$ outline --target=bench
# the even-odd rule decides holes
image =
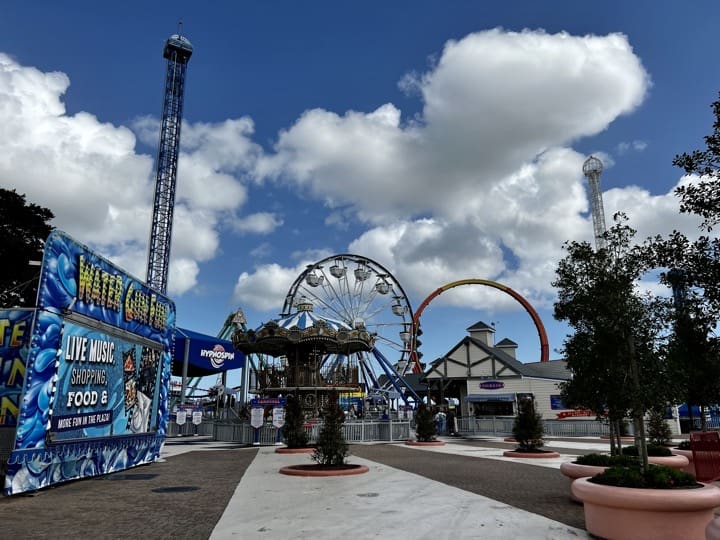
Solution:
[[[701,482],[713,482],[720,479],[720,434],[716,431],[711,432],[690,432],[690,443],[696,475],[696,479]]]

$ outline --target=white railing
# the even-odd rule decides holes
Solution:
[[[586,420],[544,420],[544,436],[565,437],[601,436],[609,434],[609,426],[605,423],[592,419]],[[459,432],[463,435],[478,435],[511,436],[515,417],[483,417],[479,418],[469,417],[457,418]]]
[[[343,432],[346,442],[403,441],[410,438],[411,428],[409,421],[365,421],[363,422],[344,422],[343,427]],[[261,427],[256,434],[254,429],[246,422],[215,421],[214,427],[213,438],[218,441],[243,443],[248,444],[257,443],[261,445],[270,445],[282,440],[282,436],[278,437],[278,429],[273,426],[266,425]],[[310,439],[311,444],[317,440],[322,426],[319,422],[305,427]]]

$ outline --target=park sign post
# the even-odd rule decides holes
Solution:
[[[74,479],[109,473],[157,460],[165,437],[168,414],[167,406],[176,309],[173,302],[60,231],[54,231],[46,241],[32,332],[28,341],[23,392],[20,400],[13,448],[7,463],[4,494],[11,495]]]

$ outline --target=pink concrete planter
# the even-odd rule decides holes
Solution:
[[[575,502],[581,503],[583,502],[573,495],[572,490],[572,485],[575,480],[579,478],[588,478],[604,472],[609,467],[601,466],[584,465],[570,462],[561,463],[560,469],[561,473],[565,475],[568,478],[570,487],[570,499]]]
[[[446,442],[442,441],[406,441],[405,444],[411,446],[444,446]]]
[[[536,452],[509,451],[504,451],[503,454],[504,457],[527,458],[533,459],[544,458],[560,458],[560,453],[550,451]]]
[[[312,453],[314,452],[314,448],[307,447],[303,448],[288,448],[284,447],[282,448],[276,448],[274,453],[283,454],[297,454]]]
[[[684,473],[685,472],[692,474],[696,476],[695,466],[693,460],[693,455],[691,450],[680,449],[678,448],[673,448],[672,450],[673,454],[679,455],[683,456],[687,458],[689,463],[681,469]]]
[[[591,483],[588,478],[578,478],[571,485],[572,494],[584,503],[585,522],[587,531],[596,536],[616,540],[704,540],[706,528],[714,517],[714,508],[720,505],[720,488],[705,483],[698,488],[676,489],[639,489],[609,486]]]
[[[674,454],[670,456],[649,456],[648,461],[650,464],[663,465],[671,467],[677,469],[681,470],[689,465],[689,461],[685,456]]]
[[[368,472],[369,468],[364,465],[353,465],[349,464],[336,467],[323,466],[315,464],[308,465],[296,465],[283,467],[278,471],[282,474],[294,476],[313,477],[343,476],[360,474]]]

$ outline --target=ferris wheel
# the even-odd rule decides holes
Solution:
[[[288,291],[282,313],[287,316],[301,305],[311,303],[315,314],[328,319],[342,322],[353,329],[364,329],[375,337],[375,345],[372,351],[355,353],[355,361],[363,374],[368,386],[378,388],[378,375],[385,373],[389,382],[399,390],[397,378],[409,372],[410,347],[413,313],[407,296],[396,278],[377,262],[362,256],[351,254],[339,254],[326,258],[308,266],[296,279]],[[340,360],[329,356],[325,363],[329,366],[342,364]]]

